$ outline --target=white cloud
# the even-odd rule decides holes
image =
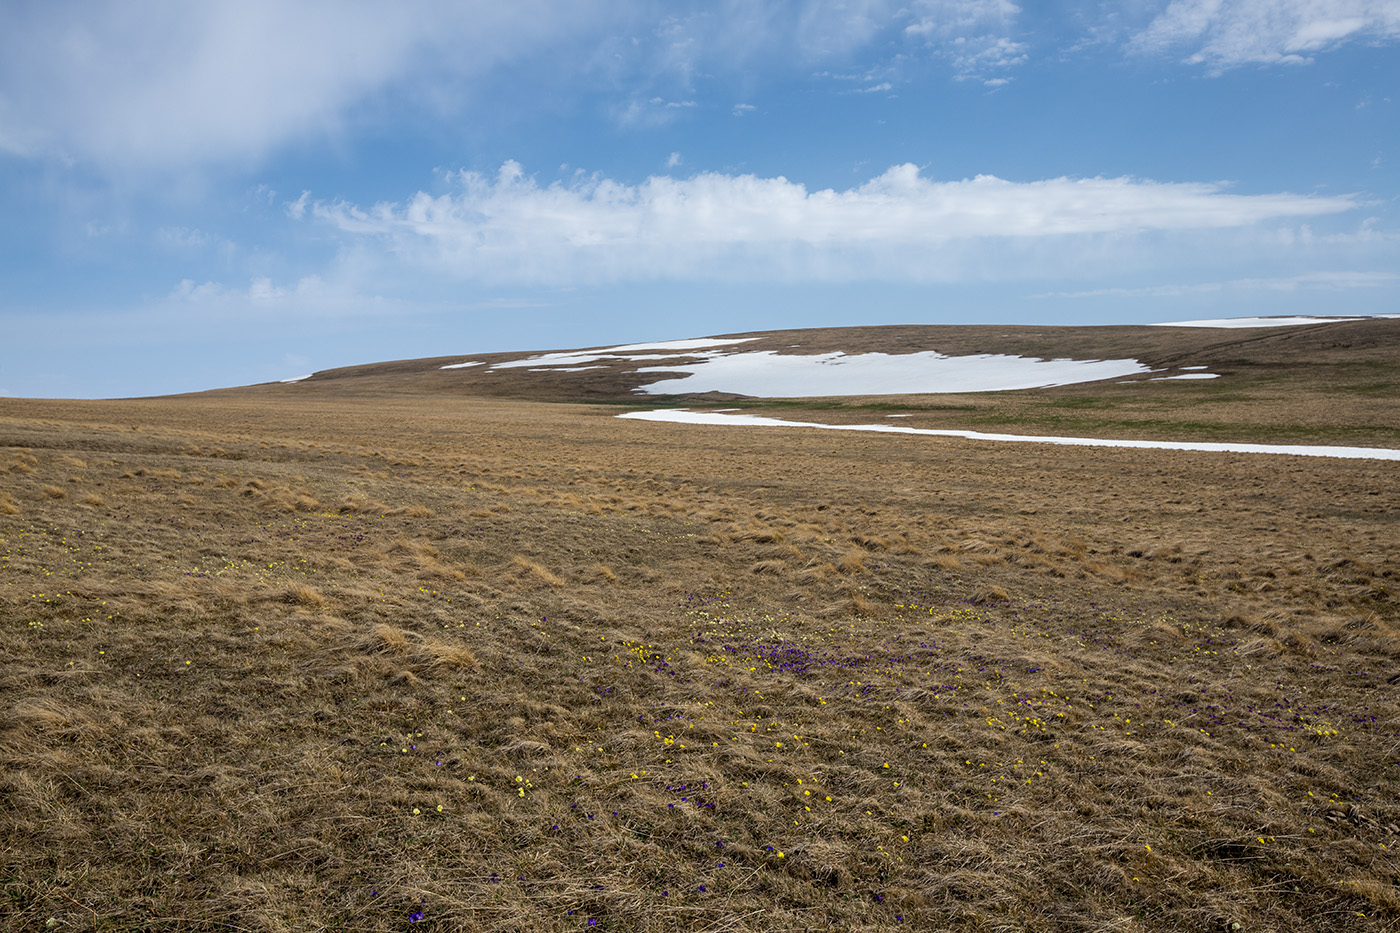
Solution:
[[[922,41],[951,62],[956,77],[962,80],[979,79],[998,86],[1008,80],[998,73],[1026,62],[1030,46],[1011,37],[1021,9],[1009,0],[924,0],[913,5],[914,21],[904,28],[906,36]]]
[[[303,190],[298,198],[293,202],[289,202],[286,206],[286,212],[288,217],[295,220],[300,220],[304,216],[310,194],[310,190]]]
[[[538,50],[611,22],[607,5],[595,0],[560,5],[542,0],[449,3],[423,0],[384,4],[361,1],[204,0],[198,4],[156,0],[56,0],[47,4],[0,4],[0,149],[24,155],[51,154],[92,161],[106,168],[177,165],[206,160],[236,162],[257,159],[286,141],[334,132],[350,106],[416,73],[438,86],[481,73],[528,50]]]
[[[737,103],[732,109],[732,115],[737,116],[743,116],[756,110],[756,106],[745,103]]]
[[[923,178],[914,165],[898,165],[855,189],[813,191],[785,178],[705,173],[684,180],[660,175],[631,186],[598,175],[541,186],[515,162],[506,162],[494,179],[466,171],[457,176],[459,191],[434,197],[422,191],[402,203],[381,203],[367,209],[345,202],[315,204],[314,215],[359,238],[368,238],[397,259],[459,277],[482,280],[566,283],[668,278],[724,278],[744,280],[864,280],[922,281],[959,275],[957,251],[982,242],[1040,242],[1087,236],[1130,238],[1135,234],[1217,230],[1247,227],[1266,220],[1336,214],[1359,206],[1355,198],[1279,194],[1233,195],[1222,184],[1156,182],[1126,178],[1056,178],[1020,184],[991,176],[944,182]]]
[[[612,117],[621,126],[650,128],[668,125],[678,118],[680,113],[697,107],[699,102],[692,100],[670,100],[660,97],[654,97],[644,100],[635,98],[613,109]]]
[[[415,0],[386,4],[362,0],[202,0],[53,0],[46,3],[0,3],[0,152],[81,162],[112,172],[216,163],[247,167],[291,143],[333,139],[365,119],[392,120],[415,108],[461,115],[486,75],[501,66],[526,67],[546,87],[600,89],[613,100],[611,111],[620,122],[655,126],[696,104],[696,83],[736,75],[747,85],[762,71],[804,72],[817,62],[842,67],[863,59],[871,84],[893,79],[911,44],[951,62],[956,77],[992,80],[1025,59],[1026,46],[1013,35],[1019,8],[1006,0],[726,0],[719,2],[652,0],[519,0],[515,2]]]
[[[300,309],[311,310],[331,306],[350,297],[341,289],[330,285],[317,275],[307,275],[290,286],[278,286],[270,278],[262,276],[252,278],[246,288],[231,287],[217,282],[209,281],[199,284],[190,279],[182,280],[167,297],[167,303],[173,305],[235,307],[284,308],[294,301]]]
[[[1400,37],[1400,0],[1175,0],[1131,41],[1129,47],[1137,51],[1164,54],[1187,52],[1186,63],[1205,64],[1215,72],[1249,63],[1278,64],[1301,64],[1309,61],[1309,56],[1352,40],[1392,41]]]

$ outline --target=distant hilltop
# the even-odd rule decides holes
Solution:
[[[906,395],[1008,391],[1110,381],[1204,380],[1226,376],[1228,369],[1303,366],[1340,359],[1394,361],[1400,344],[1400,316],[1334,317],[1291,317],[1196,320],[1147,325],[1050,327],[1033,325],[904,325],[792,329],[565,350],[471,354],[350,366],[226,392],[452,394],[562,401],[635,401],[667,399],[798,398]]]

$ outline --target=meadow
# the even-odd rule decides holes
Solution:
[[[955,439],[619,421],[616,405],[387,390],[371,379],[355,391],[289,385],[166,399],[93,402],[0,400],[0,929],[147,930],[1386,930],[1400,928],[1400,464],[1373,461],[980,443]],[[1026,412],[1126,419],[1112,387],[942,399],[904,400],[935,427]],[[1220,402],[1251,440],[1294,440],[1236,398]],[[868,419],[871,411],[791,402],[783,417]],[[1365,442],[1387,429],[1317,416],[1317,426]],[[1155,401],[1225,388],[1153,385]],[[1345,410],[1355,392],[1304,387]]]

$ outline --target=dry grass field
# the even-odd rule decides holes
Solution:
[[[0,400],[0,930],[585,930],[1371,931],[1400,929],[1400,463],[1375,461],[1028,445],[777,428],[735,429],[616,420],[619,405],[493,397],[387,382],[383,373],[177,398],[102,402]],[[1218,421],[1247,441],[1395,444],[1396,394],[1354,387],[1394,383],[1394,367],[1298,373],[1290,412],[1284,360],[1204,384],[1084,387],[984,396],[787,404],[784,417],[868,420],[888,402],[939,428],[1091,416],[1106,433],[1137,418],[1142,436]]]

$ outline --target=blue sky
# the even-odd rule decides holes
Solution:
[[[1141,323],[1233,315],[1389,313],[1400,309],[1400,120],[1400,0],[1072,0],[1041,4],[987,0],[431,2],[19,2],[0,4],[0,395],[102,397],[171,393],[286,378],[329,367],[389,359],[587,346],[786,327],[900,323]]]

